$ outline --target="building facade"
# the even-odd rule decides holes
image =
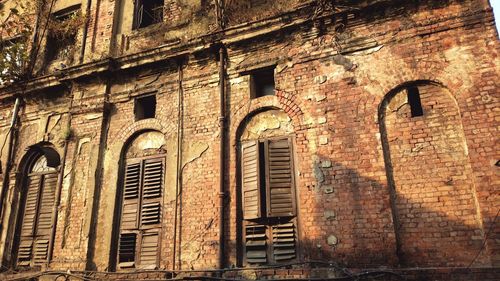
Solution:
[[[34,16],[36,31],[33,42],[41,42],[33,67],[33,78],[0,89],[1,193],[1,234],[2,279],[15,280],[22,278],[55,279],[59,276],[100,280],[119,279],[233,279],[376,278],[388,280],[494,280],[500,276],[500,190],[498,137],[499,107],[499,42],[490,5],[487,0],[413,1],[292,1],[61,0],[43,2]]]

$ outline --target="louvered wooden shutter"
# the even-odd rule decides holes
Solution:
[[[133,267],[135,266],[136,246],[137,237],[136,233],[128,233],[138,228],[139,204],[139,197],[141,181],[141,162],[130,162],[126,164],[123,185],[123,197],[121,217],[120,235],[118,251],[118,256],[119,266],[122,268]]]
[[[149,159],[144,161],[143,187],[142,198],[141,223],[143,225],[152,225],[160,223],[161,211],[161,195],[163,179],[163,159]]]
[[[127,163],[125,170],[125,177],[123,185],[123,193],[124,191],[123,200],[121,228],[123,230],[132,229],[136,229],[137,227],[139,204],[139,198],[141,174],[141,163],[139,162],[137,163]]]
[[[52,212],[55,202],[55,192],[57,185],[58,174],[56,173],[42,175],[32,175],[28,178],[26,202],[23,220],[21,228],[21,235],[18,256],[18,265],[23,266],[27,266],[32,264],[37,265],[47,263],[48,255],[49,242],[51,238],[52,228]]]
[[[245,238],[246,260],[247,262],[253,264],[262,264],[267,263],[268,259],[267,254],[267,237],[266,232],[267,226],[259,224],[247,224],[245,227]]]
[[[259,146],[257,141],[244,143],[242,145],[242,157],[241,161],[242,165],[242,179],[243,213],[244,219],[255,219],[261,217],[260,175],[259,166]]]
[[[19,250],[18,255],[18,265],[22,266],[29,265],[31,261],[34,238],[35,223],[36,219],[38,200],[39,189],[41,183],[42,177],[37,175],[38,176],[30,176],[28,180],[27,187],[26,204],[25,202],[24,214],[21,229],[21,234]]]
[[[296,255],[296,235],[295,226],[293,222],[278,224],[272,226],[272,231],[273,257],[276,262],[280,262],[287,261],[295,259]]]
[[[140,257],[140,262],[141,268],[146,269],[156,269],[158,264],[158,259],[159,237],[159,232],[147,232],[142,234],[142,241]]]
[[[52,211],[54,206],[55,196],[55,192],[57,184],[57,179],[58,177],[56,173],[51,174],[43,175],[43,183],[42,192],[39,205],[38,218],[36,229],[36,236],[47,236],[47,240],[50,235],[52,227]]]
[[[164,176],[164,162],[163,158],[156,158],[154,159],[138,160],[134,162],[128,162],[125,169],[125,177],[123,185],[124,189],[120,240],[118,250],[118,256],[119,264],[120,268],[135,267],[150,269],[157,268],[158,264],[157,258],[159,246],[159,226],[161,219],[161,204]]]
[[[35,265],[43,264],[47,262],[48,254],[49,240],[51,239],[52,227],[52,212],[55,201],[55,192],[57,185],[58,176],[56,172],[51,174],[47,174],[43,176],[42,191],[39,201],[38,218],[36,226],[36,236],[34,244],[34,255],[33,260]]]
[[[272,217],[295,216],[295,200],[293,174],[292,154],[291,145],[291,140],[287,138],[288,139],[272,140],[268,140],[266,143],[266,157],[267,163],[266,167],[267,179],[266,193],[267,197],[267,216]]]

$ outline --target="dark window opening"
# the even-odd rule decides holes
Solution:
[[[150,25],[162,22],[163,18],[164,0],[136,0],[135,12],[134,17],[134,29],[137,29],[149,26]]]
[[[140,97],[142,98],[137,98],[135,101],[135,106],[134,110],[135,116],[135,121],[137,121],[150,118],[155,118],[156,108],[156,96],[154,95],[149,95],[151,96]]]
[[[136,234],[132,233],[125,233],[121,235],[119,245],[119,262],[123,268],[124,267],[133,266],[135,261],[136,239]]]
[[[411,117],[415,117],[422,116],[423,114],[423,109],[421,103],[420,94],[417,86],[412,86],[408,88],[407,89],[407,96],[411,111]]]
[[[252,72],[250,77],[251,89],[251,98],[256,98],[266,96],[270,96],[275,95],[274,67],[272,68],[267,68],[259,70]]]
[[[45,61],[49,63],[55,60],[64,59],[70,59],[69,63],[72,63],[72,56],[76,42],[78,21],[82,20],[81,19],[80,4],[66,8],[53,14],[52,13],[47,39],[45,57]]]

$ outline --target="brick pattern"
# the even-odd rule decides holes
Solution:
[[[439,85],[418,85],[424,116],[412,117],[405,89],[395,94],[383,110],[386,133],[382,132],[388,143],[395,185],[396,199],[396,210],[399,221],[398,231],[401,237],[402,250],[404,257],[408,256],[407,264],[415,266],[425,266],[436,265],[449,266],[466,265],[470,260],[470,253],[479,251],[484,238],[481,229],[474,195],[475,187],[466,150],[466,143],[459,112],[454,98]]]
[[[262,110],[274,109],[286,112],[295,131],[293,138],[298,209],[299,251],[302,260],[331,260],[346,267],[441,266],[497,266],[500,259],[498,240],[499,223],[493,224],[498,208],[498,175],[495,164],[500,157],[495,147],[498,116],[498,42],[491,11],[486,1],[448,1],[444,4],[410,4],[404,9],[387,7],[372,11],[362,11],[343,26],[340,18],[322,19],[315,28],[308,24],[228,45],[227,122],[227,195],[225,209],[226,260],[228,266],[241,266],[241,220],[239,190],[238,141],[247,118]],[[154,130],[165,134],[167,155],[160,270],[172,269],[174,256],[177,269],[202,269],[216,267],[219,238],[218,228],[219,148],[219,99],[218,62],[213,51],[192,53],[183,65],[183,99],[182,132],[183,158],[181,191],[176,195],[176,178],[179,75],[176,62],[170,61],[145,65],[108,77],[94,75],[67,84],[71,92],[56,88],[25,97],[15,161],[18,166],[28,146],[44,141],[52,143],[62,156],[66,121],[71,112],[71,128],[52,260],[48,267],[55,270],[112,270],[114,215],[123,149],[130,138],[143,131]],[[92,5],[86,53],[95,59],[108,54],[115,1],[96,1]],[[494,267],[490,270],[468,269],[433,269],[402,273],[414,279],[456,280],[494,280]],[[250,99],[249,76],[245,71],[275,64],[276,95]],[[401,86],[415,81],[419,83],[425,115],[410,119]],[[134,98],[154,92],[157,96],[156,118],[136,122],[134,116]],[[305,267],[254,273],[260,276],[302,277],[308,275]],[[140,273],[107,274],[103,279],[162,279],[164,274]],[[7,130],[13,100],[3,100],[0,104],[0,135]],[[17,191],[13,180],[9,188],[7,222],[15,222]],[[392,203],[388,176],[395,180],[396,201]],[[7,227],[2,234],[10,242],[14,234],[12,227]],[[12,250],[8,243],[2,245],[2,255],[7,257]],[[60,120],[46,121],[49,115],[61,116]],[[399,238],[402,253],[398,256],[396,242]],[[173,253],[174,230],[178,245]],[[171,15],[174,19],[179,8],[172,8]],[[388,151],[391,162],[385,163],[384,156]],[[177,227],[174,222],[176,206],[178,210]],[[132,46],[127,52],[143,50]],[[146,48],[157,46],[148,41]],[[482,248],[486,233],[489,239]],[[392,174],[385,169],[392,166]],[[389,150],[384,151],[384,140]]]

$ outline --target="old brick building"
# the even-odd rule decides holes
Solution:
[[[253,279],[292,278],[377,278],[381,280],[400,280],[401,276],[414,280],[498,280],[500,273],[500,190],[498,137],[499,115],[500,46],[490,4],[485,0],[410,1],[388,0],[317,1],[284,0],[266,1],[144,0],[56,0],[38,6],[35,38],[42,40],[32,79],[0,88],[1,200],[0,252],[4,279],[69,277],[79,280],[196,278]],[[58,25],[76,26],[75,31],[58,35],[46,22],[45,13]]]

